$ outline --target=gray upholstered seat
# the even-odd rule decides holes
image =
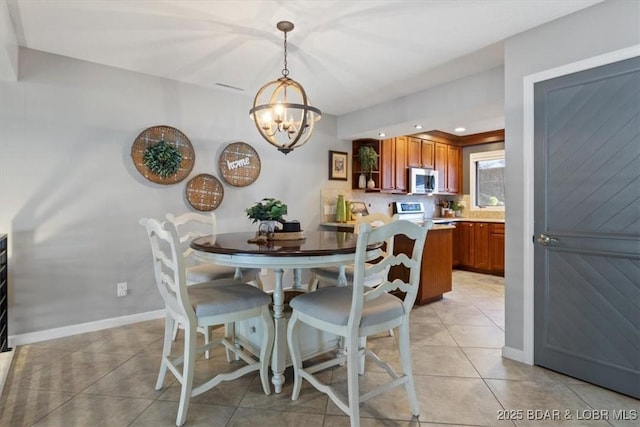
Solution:
[[[341,326],[346,326],[349,318],[353,292],[350,287],[340,287],[336,288],[325,288],[293,298],[290,303],[290,307],[301,313],[314,317],[320,318],[326,322]],[[361,326],[367,326],[386,322],[404,315],[402,300],[391,294],[386,293],[371,301],[365,301],[362,311]]]
[[[188,287],[187,291],[195,313],[197,317],[217,316],[239,311],[248,310],[270,304],[271,300],[269,296],[264,292],[257,288],[234,279],[224,279],[220,282],[208,282]]]
[[[236,275],[236,270],[234,267],[230,267],[212,264],[199,264],[189,267],[187,267],[185,272],[187,281],[190,284],[206,282],[219,279],[228,278],[232,278]]]

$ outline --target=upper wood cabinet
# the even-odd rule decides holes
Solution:
[[[462,152],[461,147],[437,142],[435,144],[435,169],[439,172],[437,193],[454,194],[458,194],[461,190],[461,166],[462,162],[461,155]]]
[[[408,137],[407,160],[407,167],[434,168],[435,142],[415,137]]]
[[[462,152],[461,147],[449,145],[447,147],[447,191],[454,194],[461,193],[461,185],[462,159]]]
[[[373,173],[372,177],[376,184],[373,191],[379,191],[397,193],[406,193],[408,189],[408,180],[407,167],[431,168],[439,172],[437,193],[446,194],[457,194],[461,192],[461,179],[462,149],[458,146],[417,137],[400,136],[383,140],[367,139],[353,140],[352,145],[352,159],[351,176],[353,189],[358,189],[358,176],[362,173],[358,154],[359,148],[364,145],[372,146],[379,155],[379,170]]]
[[[380,189],[383,191],[403,193],[407,193],[407,160],[408,138],[404,136],[381,140],[380,163]]]

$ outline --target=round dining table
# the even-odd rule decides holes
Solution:
[[[286,338],[286,319],[283,314],[284,304],[284,290],[282,280],[285,269],[294,269],[294,290],[304,290],[301,283],[301,269],[332,266],[340,266],[338,285],[347,285],[343,267],[354,262],[358,235],[347,232],[325,231],[304,231],[304,238],[292,240],[265,240],[266,235],[256,242],[256,232],[221,233],[196,238],[189,243],[197,257],[204,261],[227,266],[245,268],[273,268],[275,279],[273,294],[273,313],[275,328],[275,339],[271,363],[273,374],[272,380],[276,393],[280,393],[284,382],[284,374],[288,352]],[[381,244],[368,246],[367,261],[379,257]],[[271,236],[277,238],[282,236]]]

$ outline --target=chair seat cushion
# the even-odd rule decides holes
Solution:
[[[205,282],[225,278],[233,278],[235,274],[236,268],[234,267],[223,266],[214,264],[207,264],[205,263],[186,268],[185,271],[187,282],[189,284]],[[241,268],[240,270],[243,277],[243,281],[251,280],[252,276],[256,276],[260,273],[260,269],[248,268]]]
[[[197,283],[206,282],[219,279],[228,278],[233,278],[235,274],[235,268],[213,264],[208,264],[204,263],[189,267],[185,269],[186,278],[188,283]]]
[[[293,309],[312,317],[341,326],[347,325],[351,307],[353,287],[333,287],[322,289],[296,297],[291,300],[290,305]],[[397,297],[388,293],[384,293],[377,298],[364,303],[360,326],[364,327],[382,323],[402,316],[404,312],[402,301]]]
[[[261,290],[255,287],[234,279],[221,279],[223,280],[201,283],[187,288],[190,300],[197,317],[224,315],[225,314],[247,310],[267,305],[271,302],[270,296]]]
[[[311,271],[321,277],[332,280],[337,282],[339,274],[339,266],[330,266],[328,267],[320,267],[311,269]],[[374,287],[386,280],[387,276],[386,272],[382,271],[366,277],[364,285],[367,287]],[[353,283],[354,269],[353,263],[345,266],[345,275],[347,283]],[[367,263],[366,266],[369,266],[373,264]]]

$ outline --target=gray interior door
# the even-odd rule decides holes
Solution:
[[[534,363],[640,399],[640,57],[622,61],[541,82],[535,85],[535,182],[535,217]]]

